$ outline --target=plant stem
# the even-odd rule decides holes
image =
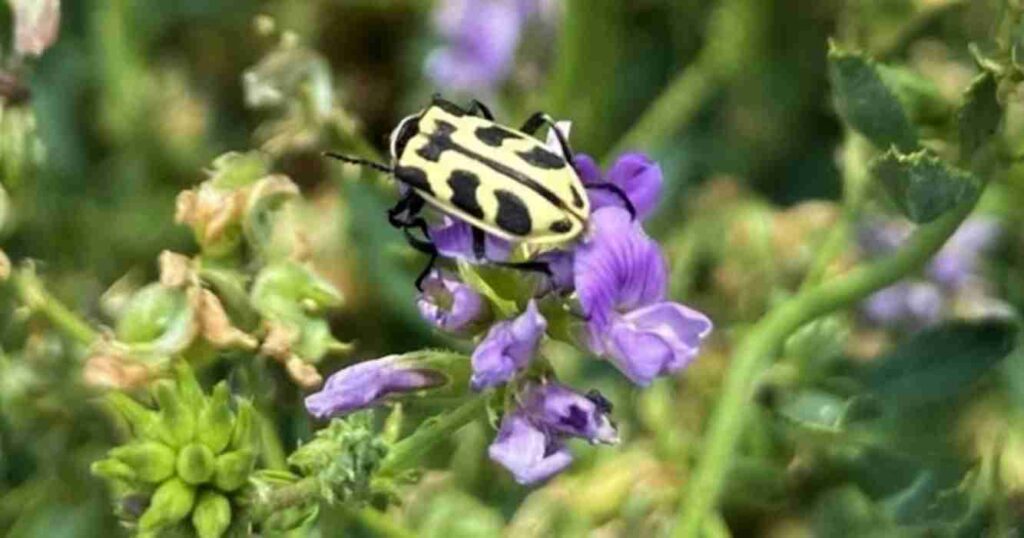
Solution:
[[[43,314],[54,326],[70,337],[82,344],[88,346],[97,341],[99,334],[90,325],[48,292],[32,268],[28,266],[22,268],[10,277],[19,298],[24,305],[32,311]]]
[[[382,474],[394,474],[403,470],[416,462],[427,452],[436,445],[476,418],[479,413],[483,410],[486,402],[486,396],[475,396],[458,407],[444,414],[426,421],[411,435],[407,437],[393,447],[383,462],[380,470]]]
[[[933,223],[920,228],[906,244],[895,254],[799,293],[761,319],[738,344],[707,434],[702,456],[681,500],[679,520],[673,535],[679,537],[697,537],[704,521],[715,508],[729,463],[733,458],[745,424],[750,397],[754,383],[789,335],[807,322],[850,305],[922,267],[941,247],[973,209],[976,199],[962,204]]]

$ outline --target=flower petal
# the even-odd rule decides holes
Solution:
[[[517,482],[525,485],[545,480],[565,469],[572,461],[572,456],[559,439],[550,437],[519,413],[513,412],[504,418],[498,433],[488,450],[489,457],[510,471]]]
[[[659,247],[643,230],[638,221],[632,220],[627,210],[616,207],[606,207],[591,214],[591,236],[577,248],[574,263],[574,279],[583,313],[589,320],[588,324],[592,337],[599,336],[608,326],[615,311],[627,311],[663,300],[667,284],[667,266]]]
[[[472,262],[479,263],[485,261],[477,259],[473,246],[473,236],[472,227],[466,222],[449,217],[445,217],[443,225],[431,227],[429,231],[431,240],[441,256],[457,259],[462,259]],[[504,261],[508,259],[512,246],[506,241],[488,234],[485,238],[485,254],[489,261]]]
[[[423,292],[417,297],[417,306],[423,318],[440,330],[455,334],[462,334],[468,331],[482,319],[489,316],[488,304],[481,295],[471,287],[449,275],[433,270],[423,282]]]
[[[658,376],[674,373],[687,366],[699,352],[702,342],[711,333],[712,323],[704,314],[677,303],[662,302],[635,310],[619,317],[614,321],[604,341],[604,349],[615,366],[634,383],[645,387]]]
[[[446,382],[446,378],[442,373],[408,364],[400,356],[392,355],[385,357],[356,364],[343,369],[330,376],[321,391],[312,394],[305,399],[306,408],[311,415],[318,418],[346,415],[354,411],[378,405],[389,395],[411,392],[442,385]]]
[[[535,302],[531,300],[524,312],[513,320],[507,320],[495,324],[473,352],[471,359],[473,372],[470,386],[477,391],[503,384],[529,364],[537,350],[540,340],[547,328],[547,322],[537,309]]]
[[[531,387],[525,398],[523,409],[533,423],[545,429],[563,435],[582,438],[594,443],[614,444],[618,442],[618,433],[608,416],[611,410],[607,401],[597,393],[585,396],[557,383],[547,383]]]
[[[651,214],[656,207],[660,198],[663,181],[663,176],[660,166],[645,155],[640,153],[626,153],[619,157],[608,172],[606,177],[607,181],[621,188],[635,207],[638,218],[643,218]],[[611,192],[599,190],[590,190],[589,194],[593,208],[608,206],[622,207],[623,203],[619,197]]]

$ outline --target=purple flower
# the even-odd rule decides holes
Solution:
[[[976,279],[980,273],[979,262],[982,256],[996,244],[1001,234],[1001,227],[995,220],[983,217],[974,217],[964,222],[932,260],[927,269],[928,275],[937,283],[949,289],[959,289],[972,280]]]
[[[601,170],[592,158],[584,154],[577,154],[574,159],[574,164],[585,186],[607,183],[614,184],[622,190],[633,204],[640,219],[650,215],[657,206],[663,183],[663,176],[659,165],[641,153],[626,153],[619,157],[606,174],[602,174]],[[610,206],[623,207],[623,201],[612,191],[596,189],[588,189],[588,195],[593,209]]]
[[[667,278],[666,264],[658,245],[646,235],[638,222],[631,219],[627,211],[617,207],[605,207],[591,214],[591,235],[576,251],[574,264],[575,284],[581,306],[587,321],[589,347],[596,353],[607,356],[620,371],[636,384],[645,386],[658,376],[676,372],[685,367],[698,353],[701,344],[713,328],[711,321],[701,313],[680,304],[665,301]]]
[[[507,77],[511,69],[522,27],[532,11],[529,5],[515,0],[443,0],[436,12],[435,23],[439,33],[446,41],[445,45],[431,53],[427,60],[426,69],[428,74],[438,85],[458,91],[479,92],[492,89]]]
[[[554,382],[529,386],[524,396],[522,405],[503,419],[499,432],[489,449],[490,458],[508,469],[519,484],[528,484],[544,480],[565,469],[572,462],[572,457],[565,446],[564,439],[572,437],[582,438],[594,443],[614,444],[618,442],[618,434],[608,415],[611,411],[611,405],[596,391],[584,396]]]
[[[392,395],[406,393],[439,386],[447,382],[447,378],[441,373],[431,369],[419,368],[396,354],[385,357],[356,364],[343,369],[330,376],[322,390],[308,396],[304,401],[308,412],[315,417],[322,418],[345,415],[355,411],[379,405]]]
[[[946,302],[941,289],[929,282],[901,282],[876,292],[865,300],[862,308],[866,317],[873,322],[880,325],[903,324],[919,328],[934,324],[940,320]]]
[[[442,331],[454,334],[467,334],[482,321],[488,318],[490,314],[488,302],[471,287],[447,274],[434,270],[423,282],[423,292],[417,297],[417,305],[423,318]]]
[[[541,254],[535,258],[537,262],[546,263],[550,274],[545,276],[537,290],[537,296],[541,296],[552,292],[566,294],[571,292],[574,288],[574,252],[570,250],[552,250]]]
[[[537,309],[535,302],[531,300],[523,313],[514,319],[499,322],[492,326],[485,338],[478,344],[471,357],[472,367],[471,387],[478,391],[505,383],[532,360],[547,326],[547,322]]]
[[[446,216],[442,225],[431,227],[429,231],[431,240],[438,250],[439,254],[445,257],[466,260],[471,262],[480,263],[486,261],[477,259],[473,246],[473,234],[471,225],[463,221]],[[508,259],[512,246],[506,241],[488,234],[485,237],[484,252],[488,261],[504,261]]]

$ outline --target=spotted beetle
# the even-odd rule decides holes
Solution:
[[[418,288],[439,254],[430,239],[426,221],[419,215],[426,204],[472,225],[474,255],[484,261],[485,233],[516,243],[547,246],[567,243],[578,237],[586,228],[590,212],[586,189],[606,189],[617,195],[632,215],[636,212],[623,191],[611,182],[584,186],[573,164],[573,155],[567,140],[548,115],[539,112],[533,115],[517,130],[498,124],[487,107],[474,99],[468,111],[436,95],[427,108],[402,120],[390,135],[390,165],[330,152],[325,154],[348,163],[366,166],[388,173],[407,188],[403,196],[388,212],[389,224],[402,229],[413,247],[431,256],[431,261],[416,280]],[[557,139],[561,154],[554,152],[533,136],[544,125],[549,126]],[[500,265],[547,272],[546,264],[534,262],[509,263],[489,261]],[[411,232],[419,229],[424,238],[417,237]]]

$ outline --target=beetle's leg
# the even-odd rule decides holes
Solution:
[[[494,116],[490,109],[485,105],[479,101],[473,98],[469,110],[470,114],[478,115],[490,121],[494,121]]]
[[[426,277],[431,273],[438,258],[438,254],[435,249],[435,252],[431,254],[428,262],[417,277],[415,281],[415,286],[418,291],[423,292],[422,284]]]
[[[429,256],[429,261],[416,278],[415,282],[416,290],[423,291],[422,285],[423,281],[432,271],[439,255],[437,248],[430,240],[428,228],[425,220],[421,218],[416,218],[406,223],[402,228],[408,243],[415,249]],[[424,235],[426,239],[421,239],[414,236],[411,231],[414,228],[419,229]]]
[[[481,261],[486,260],[486,233],[481,229],[476,227],[472,227],[472,239],[473,251],[476,258]]]
[[[422,210],[425,205],[425,200],[414,191],[411,188],[394,206],[388,209],[387,213],[389,223],[396,228],[401,228],[408,225]],[[399,216],[404,212],[404,217]]]
[[[574,166],[574,154],[567,140],[560,129],[557,128],[554,120],[547,114],[543,112],[537,112],[530,116],[522,126],[520,131],[533,136],[540,127],[547,125],[554,133],[562,152],[562,156],[569,164]]]
[[[517,262],[505,262],[489,261],[489,263],[499,267],[510,269],[542,273],[548,276],[552,276],[552,272],[548,263],[546,262],[531,261]]]
[[[616,184],[609,182],[602,183],[586,185],[585,189],[606,190],[618,197],[629,212],[632,220],[635,220],[637,212],[634,205],[623,190]]]

